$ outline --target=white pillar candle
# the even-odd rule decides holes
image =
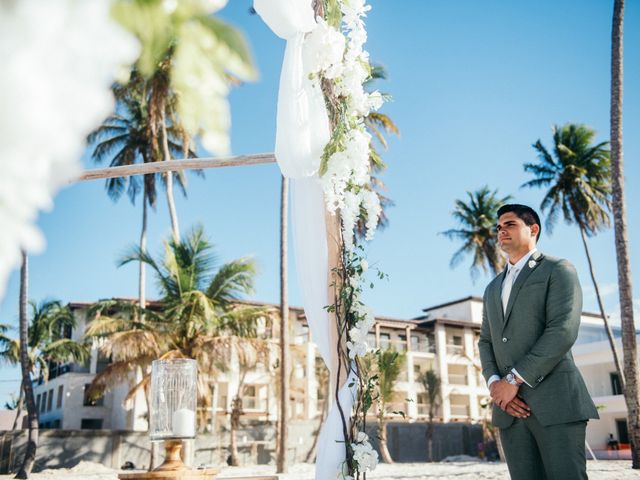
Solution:
[[[174,412],[172,418],[172,431],[174,436],[179,437],[195,437],[195,411],[186,408],[182,408]]]

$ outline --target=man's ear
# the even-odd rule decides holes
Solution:
[[[540,231],[540,227],[538,224],[534,224],[530,226],[532,237],[536,238],[537,241],[537,237]]]

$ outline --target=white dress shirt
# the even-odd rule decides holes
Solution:
[[[509,262],[507,266],[507,271],[502,285],[501,296],[503,311],[506,315],[506,310],[510,294],[513,286],[518,276],[531,256],[538,250],[535,247],[514,264]],[[501,380],[499,375],[492,375],[487,382],[488,387],[495,381]],[[520,379],[528,385],[530,386],[523,377],[521,377],[515,369],[510,370]]]

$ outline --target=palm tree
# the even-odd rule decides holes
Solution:
[[[611,207],[610,198],[611,191],[610,176],[611,175],[608,142],[592,143],[596,132],[585,125],[567,124],[561,127],[553,126],[553,156],[539,139],[533,146],[538,153],[538,162],[524,164],[525,171],[533,174],[535,178],[525,183],[522,187],[549,187],[541,203],[541,209],[547,213],[546,226],[551,232],[560,212],[568,224],[574,224],[578,226],[581,236],[600,311],[613,355],[614,361],[621,383],[624,389],[624,376],[615,346],[615,342],[603,304],[587,242],[587,238],[610,226],[609,211]]]
[[[628,249],[627,216],[624,189],[623,134],[622,130],[623,114],[623,42],[624,0],[614,0],[614,8],[612,24],[611,63],[611,92],[610,123],[613,212],[621,317],[625,380],[625,398],[628,414],[628,430],[631,441],[632,453],[632,467],[640,470],[640,400],[638,363],[637,362],[638,354],[634,319],[630,264]]]
[[[422,384],[426,392],[429,405],[428,418],[429,423],[427,433],[428,461],[433,461],[433,443],[434,417],[439,406],[440,398],[440,392],[441,380],[437,373],[433,369],[429,369],[420,376],[419,380]]]
[[[85,346],[65,337],[65,331],[70,330],[75,326],[75,319],[69,307],[56,300],[46,300],[37,305],[30,302],[32,310],[31,318],[29,321],[27,310],[28,257],[24,253],[21,270],[19,315],[20,321],[20,339],[11,339],[5,335],[6,329],[0,329],[4,333],[0,337],[1,352],[0,357],[3,361],[15,364],[19,362],[22,370],[22,387],[27,406],[28,420],[28,441],[24,459],[16,478],[28,478],[34,464],[38,441],[38,414],[33,393],[33,378],[39,377],[46,382],[49,376],[49,366],[54,363],[71,362],[85,362],[89,355]]]
[[[171,87],[171,71],[173,60],[174,48],[170,47],[164,58],[159,64],[148,82],[149,93],[148,97],[151,141],[155,157],[164,161],[171,161],[173,152],[170,143],[170,128],[178,129],[182,142],[182,155],[187,159],[189,152],[190,138],[185,128],[181,125],[176,112],[178,101],[176,93]],[[165,184],[168,209],[171,221],[173,240],[177,243],[180,239],[180,233],[174,197],[173,182],[176,177],[184,192],[185,178],[183,172],[167,172],[163,177]],[[173,153],[174,157],[180,155]]]
[[[198,362],[200,375],[198,389],[200,402],[208,403],[211,392],[210,385],[219,373],[227,370],[233,356],[246,363],[264,351],[264,340],[256,336],[258,320],[272,315],[266,308],[237,303],[242,297],[253,292],[256,265],[250,258],[243,258],[226,263],[216,268],[211,243],[206,239],[202,227],[197,226],[177,243],[171,238],[166,242],[163,257],[155,259],[137,246],[120,260],[120,266],[135,261],[144,262],[154,272],[161,295],[158,305],[151,308],[141,309],[139,305],[124,301],[106,300],[95,304],[89,311],[90,322],[86,332],[87,338],[102,338],[100,352],[111,359],[109,366],[94,378],[89,395],[95,398],[115,384],[127,379],[139,368],[146,373],[127,395],[129,400],[138,392],[148,389],[149,382],[148,367],[156,358],[195,358]]]
[[[382,159],[381,155],[373,141],[370,148],[370,155],[369,159],[371,174],[371,188],[378,196],[382,209],[379,217],[378,228],[383,229],[387,227],[389,222],[387,213],[387,209],[393,206],[394,202],[384,194],[386,187],[380,176],[386,168],[386,164]],[[392,119],[386,113],[371,111],[364,120],[365,126],[367,130],[382,148],[386,152],[388,145],[385,136],[391,134],[400,135],[400,131]],[[369,87],[374,81],[387,79],[387,72],[383,66],[377,65],[372,68],[370,79],[366,82],[365,86]],[[366,218],[359,218],[356,227],[356,234],[360,239],[364,239],[366,235]]]
[[[144,80],[137,71],[133,70],[128,84],[114,84],[112,90],[117,101],[115,112],[104,120],[103,124],[88,136],[88,143],[93,146],[92,158],[96,164],[109,161],[111,167],[130,165],[139,162],[146,163],[158,161],[163,158],[159,153],[157,127],[153,124],[157,121],[152,113],[158,109],[150,106],[150,97],[156,98],[157,94],[150,90],[150,82]],[[143,176],[142,183],[139,176],[119,177],[107,179],[105,184],[108,195],[114,201],[118,201],[125,191],[133,204],[142,189],[142,224],[140,238],[140,249],[146,251],[146,237],[149,205],[155,209],[157,194],[157,182],[161,174],[148,174]],[[167,148],[176,155],[195,156],[194,152],[189,149],[189,139],[177,121],[167,129],[163,130],[167,136]],[[146,304],[146,284],[144,263],[140,262],[139,269],[139,302],[143,309]],[[180,185],[185,193],[185,176],[176,174]],[[172,98],[167,104],[173,106],[176,100]],[[171,215],[175,214],[175,208],[171,211]]]
[[[20,338],[20,359],[22,378],[22,388],[25,393],[27,403],[28,421],[28,435],[27,446],[21,467],[17,473],[15,478],[22,479],[28,478],[33,467],[38,443],[38,414],[35,403],[33,391],[31,374],[32,366],[29,359],[28,344],[28,328],[27,309],[28,287],[28,257],[23,250],[21,267],[20,280],[19,318]]]
[[[398,411],[390,411],[390,407],[397,399],[397,393],[395,390],[395,385],[403,369],[406,359],[406,355],[391,348],[383,350],[379,349],[366,355],[361,365],[365,372],[367,378],[377,377],[376,405],[377,409],[378,431],[379,446],[382,458],[385,463],[394,463],[388,448],[386,427],[388,417],[390,413],[398,414],[404,416],[404,412]]]
[[[511,199],[510,194],[499,199],[497,190],[491,191],[487,185],[474,192],[467,191],[468,203],[460,199],[455,200],[455,207],[452,213],[455,220],[459,223],[461,228],[447,230],[441,233],[451,240],[461,240],[464,244],[453,256],[450,263],[451,269],[459,264],[464,256],[470,254],[474,257],[470,271],[474,281],[481,269],[485,273],[490,272],[496,275],[504,268],[505,260],[497,242],[496,228],[497,220],[497,210]]]

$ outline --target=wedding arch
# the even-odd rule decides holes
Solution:
[[[362,290],[368,266],[361,241],[354,233],[359,220],[366,226],[366,240],[372,240],[381,212],[380,200],[371,185],[371,138],[364,121],[369,113],[380,108],[385,100],[379,92],[366,92],[363,85],[370,79],[372,69],[364,45],[367,38],[364,19],[371,7],[363,0],[255,0],[254,8],[274,33],[286,41],[278,98],[275,153],[234,157],[185,159],[92,170],[71,175],[72,169],[56,173],[54,160],[42,161],[42,176],[50,183],[43,200],[33,204],[42,209],[48,194],[68,178],[80,181],[183,170],[216,168],[277,162],[283,175],[291,184],[293,238],[298,280],[306,317],[321,356],[329,369],[334,401],[320,434],[316,463],[316,479],[360,479],[377,466],[378,457],[365,432],[367,412],[371,406],[376,384],[363,371],[361,360],[368,350],[367,335],[374,323],[373,312],[362,301]],[[99,22],[98,18],[107,16],[105,6],[92,1],[83,7],[95,22],[86,22],[85,30],[97,25],[96,35],[108,33],[114,42],[123,45],[130,41]],[[128,44],[102,64],[103,75],[125,61],[131,62],[137,52]],[[19,6],[17,16],[33,16],[33,1]],[[87,114],[87,121],[104,113],[104,102]],[[69,145],[64,144],[56,154],[69,154]],[[23,142],[14,149],[28,150]],[[74,70],[71,63],[59,67]],[[86,127],[78,125],[74,134]],[[150,53],[143,50],[140,59]],[[85,99],[96,92],[86,92]]]

